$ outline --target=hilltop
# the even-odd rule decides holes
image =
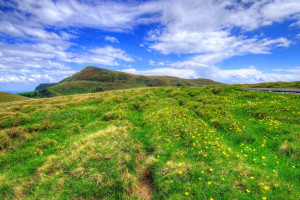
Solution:
[[[5,92],[0,91],[0,103],[7,102],[18,101],[23,100],[27,100],[28,98],[21,96],[12,94]]]
[[[57,96],[66,95],[87,93],[114,90],[136,88],[150,87],[167,86],[193,86],[216,85],[225,85],[225,84],[207,79],[184,79],[176,77],[166,76],[148,76],[132,74],[123,72],[105,69],[91,66],[87,66],[87,67],[71,76],[55,84],[42,84],[36,88],[39,89],[43,92],[47,91],[49,96]],[[38,94],[34,96],[33,93],[29,93],[32,97],[41,97],[42,95]]]
[[[0,104],[0,199],[165,199],[298,199],[300,192],[299,172],[300,104],[300,96],[265,92],[248,91],[237,87],[224,87],[208,86],[204,88],[178,87],[162,87],[133,89],[74,95]]]

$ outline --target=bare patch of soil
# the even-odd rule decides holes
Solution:
[[[153,178],[151,173],[147,168],[147,167],[140,164],[141,160],[144,156],[142,155],[138,155],[138,157],[137,162],[138,160],[137,166],[138,182],[138,186],[136,189],[135,193],[138,195],[139,199],[147,200],[151,200],[152,199],[153,191]]]

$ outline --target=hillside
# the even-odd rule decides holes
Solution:
[[[293,82],[268,82],[264,83],[250,84],[236,84],[234,85],[244,87],[261,88],[291,88],[300,89],[300,81],[295,81]]]
[[[5,92],[0,91],[0,103],[6,102],[19,101],[23,100],[27,100],[28,98],[21,96],[12,94]]]
[[[67,78],[56,84],[48,86],[46,85],[41,85],[36,88],[45,88],[51,92],[52,96],[76,94],[95,92],[104,91],[124,89],[137,88],[147,87],[168,86],[192,86],[215,85],[221,85],[222,83],[217,82],[207,79],[183,79],[175,77],[165,76],[148,76],[138,75],[116,71],[99,68],[90,66],[88,66],[79,72],[74,74],[73,76]]]
[[[158,199],[216,199],[298,199],[300,192],[299,148],[300,140],[300,96],[296,95],[249,91],[236,87],[208,87],[202,88],[180,87],[167,87],[145,88],[66,96],[0,104],[0,199]]]

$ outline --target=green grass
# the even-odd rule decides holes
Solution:
[[[0,107],[0,199],[210,199],[298,199],[300,194],[299,181],[300,172],[299,167],[300,96],[288,94],[249,91],[236,87],[213,87],[199,88],[177,87],[160,87],[106,92],[58,97],[21,102],[3,103]]]
[[[264,83],[250,84],[235,84],[238,86],[245,87],[249,87],[266,88],[291,88],[300,89],[300,81],[295,81],[291,82],[268,82]]]
[[[28,98],[21,96],[8,93],[0,91],[0,103],[9,102],[15,101],[28,100]]]

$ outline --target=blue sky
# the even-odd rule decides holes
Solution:
[[[132,73],[150,75],[167,75],[185,78],[207,78],[227,83],[251,83],[277,81],[291,81],[300,80],[300,0],[164,0],[142,1],[134,0],[120,1],[48,0],[39,1],[33,0],[12,0],[10,1],[0,1],[0,91],[32,91],[39,83],[57,82],[89,65]]]

